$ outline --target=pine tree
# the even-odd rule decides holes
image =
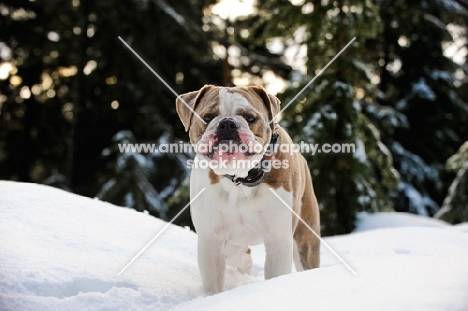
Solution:
[[[0,82],[0,178],[32,182],[40,181],[56,172],[64,173],[66,164],[63,159],[66,153],[64,143],[67,136],[68,121],[64,116],[69,110],[69,94],[70,85],[62,81],[69,81],[69,70],[65,60],[65,54],[61,52],[65,46],[56,30],[59,16],[69,16],[68,4],[56,2],[42,6],[36,2],[24,1],[7,1],[0,3],[0,64],[2,73]],[[50,19],[50,14],[55,15],[56,19]]]
[[[460,1],[409,1],[400,0],[396,1],[382,1],[380,11],[383,27],[381,38],[381,77],[380,90],[382,95],[378,101],[383,105],[389,105],[404,115],[406,125],[384,133],[384,141],[389,145],[394,157],[396,166],[401,176],[398,193],[395,198],[395,209],[402,211],[408,211],[425,215],[432,215],[437,212],[444,196],[447,186],[443,173],[445,161],[467,137],[468,106],[459,96],[455,87],[453,74],[459,66],[443,54],[443,44],[453,40],[447,29],[448,23],[461,23],[468,13]]]
[[[350,232],[354,227],[355,215],[357,211],[379,211],[392,209],[390,195],[395,188],[398,176],[392,165],[392,156],[381,140],[379,130],[364,113],[365,109],[382,111],[381,107],[376,103],[376,85],[370,81],[377,76],[372,61],[374,55],[367,50],[374,45],[380,28],[377,5],[370,1],[342,1],[303,2],[293,5],[287,1],[259,1],[258,7],[259,13],[263,18],[258,21],[257,27],[262,30],[262,37],[255,42],[259,43],[280,37],[284,46],[291,44],[304,46],[307,50],[307,74],[284,93],[280,97],[285,104],[356,35],[358,39],[307,89],[298,97],[296,102],[285,111],[283,123],[293,135],[295,141],[323,144],[327,143],[352,144],[356,145],[356,153],[347,153],[306,155],[313,175],[314,185],[322,214],[322,226],[324,234],[336,234]],[[399,118],[391,111],[386,111],[394,119]]]
[[[175,110],[175,96],[118,40],[119,35],[127,42],[179,93],[191,91],[207,83],[220,84],[222,63],[214,57],[209,38],[203,30],[203,8],[214,1],[208,0],[169,3],[163,0],[102,1],[74,0],[70,1],[0,1],[0,37],[2,73],[11,66],[6,75],[0,77],[0,178],[26,181],[51,183],[84,195],[95,196],[105,184],[109,190],[109,181],[116,180],[126,186],[119,190],[114,202],[122,204],[122,198],[132,192],[133,200],[127,200],[129,206],[157,213],[151,203],[151,190],[141,196],[133,187],[138,166],[132,166],[138,158],[146,161],[141,179],[146,180],[163,199],[167,198],[186,175],[175,158],[152,155],[127,156],[111,152],[108,156],[102,156],[102,151],[114,145],[113,136],[125,130],[131,131],[137,142],[157,142],[163,137],[174,143],[187,138]],[[127,164],[119,166],[125,159]]]
[[[447,160],[446,166],[448,170],[456,172],[456,176],[449,188],[448,193],[443,202],[441,210],[434,215],[435,218],[439,218],[454,224],[468,221],[468,168],[468,142],[467,140],[454,155]]]

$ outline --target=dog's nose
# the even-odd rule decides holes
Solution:
[[[217,129],[219,134],[229,134],[235,132],[237,132],[236,131],[238,127],[237,123],[236,123],[231,119],[225,119],[220,122],[219,123]]]

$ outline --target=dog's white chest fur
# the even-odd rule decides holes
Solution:
[[[191,183],[192,187],[191,191],[200,191],[204,185],[206,189],[202,195],[193,203],[191,208],[193,221],[197,228],[203,228],[197,233],[202,235],[204,231],[214,233],[218,239],[227,240],[244,245],[253,245],[262,243],[264,235],[272,235],[279,231],[291,232],[292,215],[288,209],[269,189],[267,185],[262,184],[256,187],[237,186],[227,178],[222,178],[218,184],[210,185],[208,171],[201,169],[193,169]],[[281,188],[275,190],[288,204],[292,205],[292,194]],[[280,217],[282,222],[274,221]],[[289,217],[290,221],[286,221]]]

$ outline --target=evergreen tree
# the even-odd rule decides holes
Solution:
[[[392,165],[392,156],[380,139],[379,130],[363,112],[369,106],[374,110],[383,110],[376,103],[375,66],[372,62],[374,55],[367,50],[375,45],[380,25],[377,5],[371,1],[346,1],[325,1],[303,2],[293,5],[287,1],[259,1],[258,6],[259,13],[262,17],[257,23],[257,28],[262,30],[262,37],[257,40],[257,44],[280,37],[285,47],[289,44],[305,46],[307,50],[307,74],[284,93],[281,97],[284,105],[356,35],[358,39],[308,88],[299,96],[294,104],[286,110],[282,124],[288,128],[293,135],[295,141],[323,144],[327,143],[352,144],[356,146],[356,153],[318,154],[314,156],[306,155],[313,175],[315,189],[321,210],[323,234],[336,234],[350,232],[354,227],[355,215],[357,211],[379,211],[392,209],[390,195],[395,188],[398,176]],[[399,119],[393,111],[385,111],[393,119]]]
[[[60,17],[70,16],[69,5],[64,2],[56,2],[42,6],[35,2],[25,1],[9,1],[0,3],[0,64],[1,68],[0,89],[0,178],[4,178],[29,182],[36,182],[58,172],[65,173],[66,141],[68,125],[67,115],[70,109],[70,76],[73,71],[66,63],[66,54],[60,51],[67,47],[56,30]],[[51,19],[51,14],[57,18]],[[72,27],[66,27],[71,31]]]
[[[104,184],[115,179],[124,186],[113,202],[122,204],[121,198],[130,193],[136,193],[132,188],[136,171],[130,160],[141,159],[135,155],[127,157],[128,164],[120,165],[124,156],[115,152],[103,157],[101,152],[114,144],[111,138],[124,129],[130,131],[138,142],[158,142],[162,136],[174,143],[187,137],[175,111],[175,97],[118,39],[119,35],[126,41],[179,93],[191,91],[207,83],[220,84],[222,63],[215,58],[208,35],[203,31],[203,8],[214,1],[208,0],[168,3],[163,0],[104,1],[74,0],[70,1],[0,1],[0,52],[2,73],[0,77],[0,178],[36,182],[48,182],[84,195],[95,196]],[[174,189],[186,175],[175,158],[152,155],[144,155],[146,169],[141,176],[165,199],[169,189]],[[130,206],[155,212],[151,199],[151,191],[147,190],[149,196],[134,195],[135,202],[127,201]]]
[[[420,1],[381,1],[380,13],[383,29],[381,36],[381,57],[379,61],[381,68],[381,77],[380,90],[382,94],[378,102],[384,105],[390,105],[405,116],[406,126],[397,128],[393,131],[385,131],[384,140],[391,148],[401,180],[395,202],[395,209],[427,215],[432,215],[437,212],[447,189],[447,185],[443,172],[443,165],[445,161],[468,136],[467,126],[468,122],[468,105],[460,97],[454,84],[454,73],[459,66],[444,55],[443,47],[444,43],[451,43],[453,39],[447,29],[449,23],[462,23],[468,12],[463,6],[463,1],[450,0]]]
[[[466,186],[464,161],[464,147],[446,164],[452,174],[445,174],[444,163],[468,137],[467,79],[456,81],[454,75],[468,71],[443,55],[443,45],[454,41],[447,29],[449,23],[465,27],[468,16],[466,0],[407,1],[335,0],[310,1],[302,0],[257,0],[257,15],[222,21],[208,10],[217,0],[201,0],[170,2],[158,0],[106,1],[102,0],[42,1],[0,1],[0,178],[53,184],[89,196],[97,195],[113,202],[149,212],[158,217],[169,218],[188,201],[187,170],[182,163],[191,155],[123,154],[116,149],[120,142],[178,142],[188,138],[175,113],[174,96],[116,37],[121,36],[179,93],[195,90],[207,83],[228,85],[245,73],[257,84],[272,72],[291,82],[285,93],[279,95],[285,106],[355,35],[357,39],[285,112],[281,124],[288,128],[296,142],[355,144],[356,152],[352,154],[328,154],[306,155],[310,165],[321,210],[325,235],[352,231],[355,212],[394,209],[429,215],[436,213],[453,176],[454,180],[439,216],[448,208],[459,212]],[[294,50],[306,52],[307,58],[301,73],[286,63],[284,55]],[[222,46],[227,52],[224,59],[212,51]],[[401,178],[396,195],[391,199],[399,174]],[[451,219],[458,222],[464,217],[462,213]],[[190,224],[187,215],[180,223]],[[392,154],[398,172],[393,169]]]
[[[454,171],[456,172],[456,176],[449,188],[448,193],[443,202],[442,208],[434,217],[439,218],[454,224],[468,221],[468,146],[468,142],[465,142],[455,154],[447,160],[446,166],[448,170]]]

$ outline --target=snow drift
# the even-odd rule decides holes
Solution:
[[[196,261],[196,234],[186,229],[171,225],[121,276],[116,275],[141,248],[165,226],[164,222],[148,215],[41,185],[6,182],[0,182],[0,310],[279,310],[468,310],[468,225],[450,226],[443,222],[412,215],[396,213],[360,214],[356,234],[325,238],[328,244],[359,274],[355,276],[322,246],[321,263],[320,269],[287,275],[263,282],[263,261],[262,247],[254,247],[254,276],[247,276],[228,270],[226,292],[213,296],[207,295],[202,289]]]

